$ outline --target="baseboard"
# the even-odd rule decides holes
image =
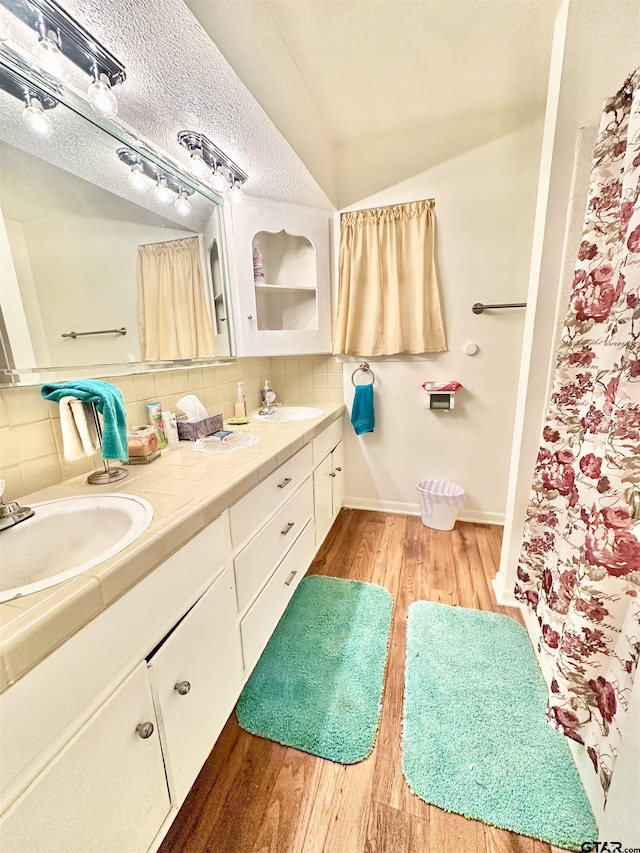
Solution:
[[[410,503],[363,499],[352,497],[345,497],[343,501],[343,507],[347,508],[417,516],[421,515],[419,503]],[[499,525],[504,525],[504,514],[475,510],[462,510],[458,516],[458,520],[466,522]]]
[[[516,598],[513,589],[509,589],[505,587],[500,573],[498,573],[491,582],[497,603],[502,606],[513,607],[521,607],[520,603]]]

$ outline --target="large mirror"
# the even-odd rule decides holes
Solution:
[[[46,139],[33,133],[22,117],[25,104],[0,88],[0,327],[3,385],[68,368],[78,371],[101,366],[149,369],[167,362],[227,358],[234,353],[221,204],[199,183],[123,129],[116,136],[62,102],[46,111],[52,128]],[[165,193],[157,191],[158,183],[166,184]]]

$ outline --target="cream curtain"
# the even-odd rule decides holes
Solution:
[[[338,310],[333,352],[367,356],[403,353],[414,354],[445,351],[447,347],[441,312],[438,282],[435,263],[435,213],[433,200],[425,200],[390,207],[343,213],[341,219]]]
[[[215,355],[214,339],[209,309],[206,299],[198,236],[184,239],[138,246],[137,272],[138,286],[138,312],[139,334],[142,359],[151,361],[190,358],[211,357]]]

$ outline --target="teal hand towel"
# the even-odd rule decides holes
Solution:
[[[374,431],[375,423],[375,418],[373,396],[373,383],[356,385],[351,415],[351,422],[357,435]]]
[[[103,416],[102,435],[102,455],[104,459],[127,461],[129,457],[127,436],[126,417],[122,395],[119,388],[109,383],[88,379],[46,384],[41,387],[41,394],[44,399],[58,403],[62,397],[71,396],[88,403],[95,403],[98,412]]]

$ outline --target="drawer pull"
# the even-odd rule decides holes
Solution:
[[[182,696],[186,695],[190,692],[191,686],[189,682],[185,680],[175,684],[174,688],[178,693],[178,694]]]
[[[278,488],[281,489],[285,488],[292,480],[292,478],[290,477],[286,477],[282,482],[277,485]]]
[[[297,573],[297,570],[293,570],[285,582],[285,586],[289,586],[292,582]]]
[[[137,725],[136,730],[140,738],[144,739],[148,739],[152,735],[154,731],[154,727],[153,723],[148,721]]]
[[[342,467],[336,467],[335,471],[340,472],[342,471]]]
[[[294,526],[296,522],[289,522],[281,531],[281,535],[287,535]]]

